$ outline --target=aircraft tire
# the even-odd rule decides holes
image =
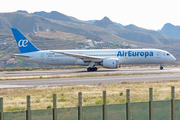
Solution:
[[[87,70],[88,72],[97,71],[97,67],[93,67],[93,68],[88,67]]]
[[[87,70],[89,72],[93,71],[92,70],[92,68],[88,67]]]
[[[160,66],[160,70],[163,70],[163,66]]]
[[[97,71],[97,67],[94,67],[94,71]]]

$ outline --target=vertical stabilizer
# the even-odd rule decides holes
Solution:
[[[19,30],[15,28],[11,28],[13,34],[18,46],[21,53],[33,52],[38,51],[40,50],[38,49],[31,43],[32,42],[28,40]]]

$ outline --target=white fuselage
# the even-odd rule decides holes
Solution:
[[[80,54],[90,56],[98,57],[103,58],[103,60],[110,58],[117,58],[119,61],[119,65],[138,64],[163,64],[172,62],[176,60],[176,58],[168,52],[163,50],[155,49],[94,49],[92,50],[55,50],[57,51],[69,53]],[[21,55],[27,55],[31,57],[29,58],[28,58],[16,56],[17,59],[19,59],[30,62],[41,64],[57,66],[64,65],[89,65],[89,61],[85,62],[83,60],[72,57],[65,55],[57,53],[52,52],[49,50],[40,50],[40,51],[25,53]]]

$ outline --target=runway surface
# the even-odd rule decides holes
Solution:
[[[137,69],[123,69],[111,70],[103,69],[105,70],[100,70],[97,72],[88,72],[80,70],[75,70],[55,71],[31,71],[25,72],[27,71],[21,72],[23,71],[17,72],[2,72],[1,71],[0,76],[15,76],[44,75],[50,75],[69,74],[85,74],[112,73],[150,73],[152,74],[142,75],[135,75],[119,76],[91,77],[83,77],[76,78],[78,77],[72,78],[63,78],[45,79],[41,79],[21,80],[14,80],[0,81],[0,88],[16,88],[35,87],[55,86],[64,85],[81,85],[100,84],[110,84],[114,83],[131,82],[148,82],[159,81],[176,80],[180,80],[180,68],[167,68],[163,70],[160,70],[156,68],[147,69],[149,68],[139,69],[141,68]]]
[[[121,69],[101,69],[95,72],[87,72],[86,69],[82,70],[59,70],[43,71],[23,71],[7,72],[0,72],[0,76],[2,77],[23,76],[35,76],[52,75],[67,75],[67,74],[69,75],[74,74],[78,75],[85,74],[96,74],[103,73],[101,74],[112,73],[162,73],[179,72],[180,74],[180,68],[164,68],[164,70],[159,70],[159,68],[141,68],[133,69],[135,68],[131,69],[123,69],[119,68]]]

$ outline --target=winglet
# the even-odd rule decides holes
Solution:
[[[15,28],[11,28],[13,34],[18,46],[21,53],[33,52],[38,51],[40,50],[38,49],[31,43],[32,42],[28,40],[19,30]]]

